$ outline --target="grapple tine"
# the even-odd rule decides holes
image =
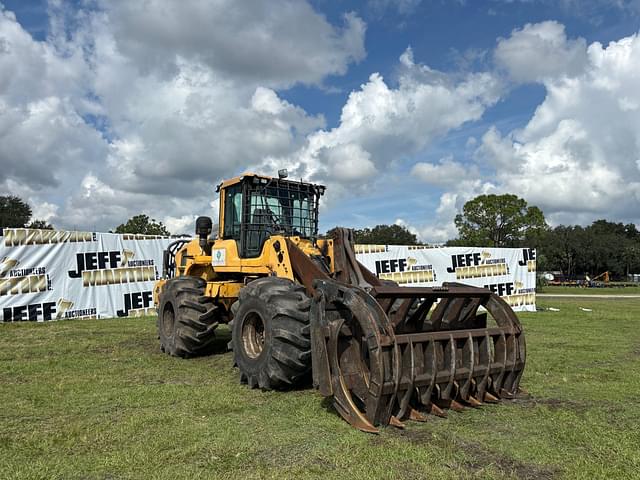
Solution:
[[[515,398],[515,394],[505,389],[501,389],[500,392],[500,397],[502,398],[511,399]]]
[[[475,357],[474,339],[471,333],[469,333],[466,339],[463,340],[462,359],[463,368],[467,368],[468,370],[467,378],[463,380],[462,385],[459,385],[458,395],[462,400],[466,401],[470,393],[474,373]]]
[[[456,362],[456,354],[457,352],[455,342],[453,336],[449,334],[444,353],[447,363],[446,367],[447,367],[446,373],[448,376],[448,380],[444,389],[441,393],[441,398],[446,399],[452,399],[457,393],[457,386],[455,382]]]
[[[422,302],[418,307],[414,313],[406,320],[406,324],[405,329],[413,331],[422,331],[424,327],[425,320],[434,303],[434,299],[430,298],[425,298]]]
[[[409,351],[408,360],[409,365],[407,365],[403,358],[402,380],[408,382],[408,386],[401,397],[399,404],[399,409],[396,415],[399,418],[404,418],[409,407],[409,403],[414,390],[413,386],[415,382],[415,378],[416,374],[415,369],[415,359],[414,346],[410,339],[406,352]],[[404,373],[408,370],[407,374]]]
[[[466,401],[470,406],[475,408],[479,407],[483,405],[482,402],[481,402],[474,397],[470,395],[466,400]]]
[[[478,365],[476,368],[479,374],[479,382],[476,382],[476,396],[481,399],[484,397],[490,377],[491,369],[491,348],[492,340],[489,334],[485,333],[481,339],[479,339],[478,352]]]
[[[405,428],[405,424],[398,419],[397,417],[392,415],[390,418],[389,424],[397,428],[403,429]]]
[[[447,412],[438,406],[434,403],[430,403],[429,406],[429,413],[436,416],[443,418],[447,418],[448,416]]]
[[[496,404],[494,403],[499,403],[499,399],[490,393],[489,392],[485,392],[484,394],[483,401],[486,403],[491,403]]]
[[[448,400],[441,400],[438,402],[440,407],[450,409],[457,412],[463,412],[466,408],[461,404],[455,400],[451,399],[446,399]]]
[[[412,408],[410,408],[409,413],[409,419],[415,421],[421,422],[425,422],[427,421],[427,417],[418,411]]]

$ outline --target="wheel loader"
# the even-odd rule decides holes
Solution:
[[[400,287],[390,280],[380,280],[355,258],[352,230],[335,228],[328,239],[318,237],[318,205],[326,187],[288,179],[282,171],[277,178],[248,173],[223,182],[217,188],[220,198],[218,227],[212,235],[213,221],[205,216],[196,220],[196,239],[174,241],[164,253],[163,275],[154,288],[161,350],[170,355],[184,358],[212,353],[218,324],[227,322],[232,330],[229,345],[242,383],[265,390],[286,389],[311,383],[323,396],[331,398],[336,411],[349,423],[362,431],[374,433],[387,424],[402,427],[407,419],[425,421],[427,413],[445,417],[448,409],[459,410],[516,396],[525,363],[525,339],[519,320],[506,302],[489,290],[450,282],[438,287]]]

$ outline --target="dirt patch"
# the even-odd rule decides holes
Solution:
[[[526,480],[553,480],[559,475],[559,469],[554,466],[530,464],[520,461],[500,453],[489,450],[477,443],[465,441],[458,438],[441,435],[430,430],[410,428],[403,429],[387,428],[384,433],[396,438],[400,438],[410,443],[425,446],[432,444],[453,445],[454,449],[464,452],[466,458],[458,463],[449,466],[453,468],[460,468],[481,476],[483,471],[492,467],[504,475]],[[372,437],[371,444],[379,444],[385,442],[384,435]]]
[[[99,345],[101,346],[98,346],[88,347],[86,352],[100,354],[105,354],[109,355],[115,352],[116,346],[114,345]]]
[[[392,427],[387,427],[386,432],[390,433],[392,437],[400,438],[412,444],[421,445],[425,445],[431,442],[436,438],[433,432],[429,430],[413,428],[409,427],[404,429],[400,429]]]
[[[580,413],[582,413],[594,406],[592,404],[563,399],[549,398],[536,398],[532,396],[525,398],[517,398],[511,401],[512,403],[526,407],[534,407],[538,405],[542,405],[546,406],[551,410],[567,409]]]
[[[623,405],[613,402],[596,401],[586,402],[579,402],[575,401],[550,398],[544,399],[532,399],[527,402],[518,402],[527,407],[532,407],[538,405],[545,405],[551,410],[569,410],[580,416],[585,416],[589,410],[594,410],[610,415],[607,420],[613,424],[625,424],[626,419],[617,419],[618,415],[625,412],[625,408]]]
[[[467,454],[474,458],[463,463],[472,472],[477,472],[489,466],[494,466],[503,473],[512,475],[518,479],[529,480],[550,480],[556,478],[559,472],[556,467],[542,466],[525,463],[515,459],[485,449],[478,444],[463,442],[458,442]]]
[[[159,339],[158,341],[155,336],[151,338],[147,337],[134,337],[120,341],[116,345],[119,349],[128,350],[147,351],[147,352],[151,351],[155,352],[159,351]]]
[[[337,465],[329,458],[318,455],[314,455],[310,456],[306,445],[297,444],[299,445],[281,445],[264,449],[257,449],[250,453],[250,462],[254,465],[266,466],[265,465],[276,467],[280,469],[285,469],[302,465],[309,465],[319,472],[327,473],[337,470]]]

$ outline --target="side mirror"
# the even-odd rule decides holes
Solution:
[[[199,238],[199,243],[201,248],[206,251],[208,246],[207,243],[208,238],[212,231],[213,224],[211,218],[204,216],[199,216],[196,221],[195,233]]]

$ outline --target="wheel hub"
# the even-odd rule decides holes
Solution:
[[[249,312],[244,319],[242,327],[242,342],[244,351],[248,357],[253,359],[258,357],[262,353],[264,346],[264,323],[260,315],[256,312]]]
[[[173,330],[175,319],[175,314],[172,305],[168,302],[165,306],[162,315],[162,330],[165,337],[169,337],[173,334]]]

